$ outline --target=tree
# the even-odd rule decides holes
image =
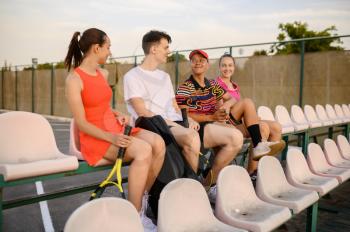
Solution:
[[[267,56],[268,54],[269,53],[265,50],[264,49],[260,50],[255,50],[253,54],[253,56]]]
[[[295,21],[294,23],[279,24],[279,28],[282,32],[278,34],[277,40],[283,42],[281,41],[315,37],[320,37],[335,36],[338,34],[332,34],[332,32],[338,31],[334,25],[327,28],[321,31],[314,31],[309,29],[307,23],[304,23]],[[306,41],[305,44],[305,52],[325,51],[334,50],[343,50],[345,49],[337,45],[342,44],[341,38],[333,38],[331,39],[322,39]],[[271,46],[271,53],[276,52],[276,54],[281,54],[300,53],[300,42],[293,42],[291,43],[279,43]]]
[[[170,56],[168,56],[167,61],[168,62],[174,62],[176,59],[176,53],[174,53]],[[178,52],[178,61],[187,61],[187,60],[185,56],[186,55],[180,54]]]

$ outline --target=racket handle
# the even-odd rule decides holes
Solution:
[[[126,148],[125,147],[121,147],[118,152],[118,156],[116,157],[120,158],[123,158],[125,153]],[[128,137],[131,133],[132,127],[128,125],[126,125],[124,131],[124,135],[128,135]]]
[[[187,110],[186,108],[181,108],[181,112],[183,120],[183,123],[184,127],[189,128],[189,124]]]
[[[98,186],[95,191],[91,194],[89,201],[96,199],[96,198],[100,198],[100,197],[103,193],[105,189],[105,186],[103,187]]]

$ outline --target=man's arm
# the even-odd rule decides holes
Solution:
[[[146,117],[151,117],[155,115],[153,112],[149,111],[146,107],[143,99],[139,97],[137,97],[129,99],[129,101],[131,105],[139,117],[143,116]]]

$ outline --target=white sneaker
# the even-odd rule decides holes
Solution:
[[[258,143],[256,147],[253,148],[253,160],[258,160],[262,157],[268,154],[271,150],[269,146],[268,147],[267,142],[262,142]]]
[[[152,220],[146,216],[146,212],[148,205],[148,196],[149,196],[147,192],[145,192],[142,199],[142,206],[140,214],[141,221],[144,229],[144,232],[157,232],[157,226],[153,224]]]
[[[157,226],[153,224],[152,220],[149,218],[144,214],[143,214],[139,217],[141,217],[141,221],[144,229],[144,232],[157,232]]]
[[[210,187],[208,191],[207,192],[208,197],[210,202],[213,203],[217,202],[216,201],[217,191],[217,185],[213,185],[215,186]]]

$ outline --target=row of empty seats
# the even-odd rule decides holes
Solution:
[[[299,149],[289,149],[287,157],[285,171],[276,157],[263,157],[258,164],[257,186],[254,188],[248,173],[243,167],[234,165],[226,167],[220,172],[217,183],[217,195],[214,214],[211,207],[205,190],[200,183],[191,179],[177,179],[168,184],[162,191],[159,203],[158,231],[177,231],[271,231],[287,221],[295,214],[299,213],[307,208],[311,212],[317,205],[319,198],[325,195],[342,183],[350,178],[350,143],[343,135],[338,135],[336,144],[331,138],[324,141],[324,150],[317,144],[310,142],[307,159]],[[102,230],[109,231],[100,225],[110,226],[111,222],[115,224],[113,228],[120,227],[121,220],[117,219],[113,222],[116,215],[121,214],[120,209],[113,213],[109,212],[110,216],[100,216],[98,211],[92,209],[90,214],[85,213],[79,218],[80,212],[90,204],[95,206],[96,202],[83,205],[73,214],[67,222],[65,232],[76,231],[70,228],[79,228],[80,223],[84,223],[85,231],[89,231],[86,222],[88,218],[90,223],[94,224],[99,223]],[[123,222],[127,224],[140,225],[139,217],[134,216],[126,220],[122,214]],[[102,204],[106,200],[100,199]],[[143,231],[135,229],[130,231]],[[135,208],[133,214],[137,214]]]
[[[280,105],[276,106],[275,111],[275,116],[272,112],[270,108],[263,106],[258,107],[258,114],[261,119],[267,120],[278,121],[282,126],[282,133],[284,134],[296,132],[305,130],[309,128],[316,128],[318,127],[336,125],[346,123],[350,123],[350,105],[342,104],[343,105],[335,104],[334,107],[328,103],[324,106],[317,104],[314,109],[311,105],[304,105],[304,112],[301,107],[296,105],[292,105],[291,110],[290,116],[285,106]]]

